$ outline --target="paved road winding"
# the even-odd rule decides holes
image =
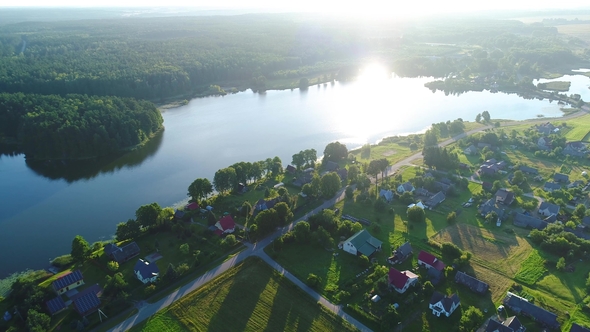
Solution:
[[[297,278],[264,253],[263,249],[278,237],[293,229],[296,223],[306,219],[310,216],[319,212],[323,209],[331,207],[345,197],[345,189],[343,188],[331,199],[325,201],[322,205],[286,226],[279,229],[266,238],[254,244],[245,243],[246,249],[240,252],[233,257],[214,268],[157,302],[139,308],[139,312],[110,330],[114,332],[126,331],[141,322],[207,283],[241,262],[248,257],[253,256],[259,257],[298,286],[324,306],[353,325],[361,331],[371,331],[370,329],[343,311],[341,307],[330,302]],[[386,174],[390,176],[403,166],[410,166],[412,161],[422,157],[421,151],[388,167]],[[492,128],[492,126],[485,126],[461,134],[440,143],[441,147],[446,146],[464,137]],[[502,123],[500,127],[506,127],[545,121],[549,119],[537,119],[535,120],[508,122]],[[578,112],[558,119],[565,120],[586,114],[586,112]]]

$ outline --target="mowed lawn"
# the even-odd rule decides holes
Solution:
[[[240,265],[228,271],[200,289],[181,299],[131,330],[132,331],[274,331],[355,331],[352,326],[317,303],[300,289],[257,258],[250,258]]]

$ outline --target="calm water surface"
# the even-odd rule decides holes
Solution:
[[[515,95],[486,92],[470,92],[457,96],[433,93],[423,86],[429,78],[390,78],[379,75],[367,75],[355,82],[330,84],[310,87],[308,91],[270,91],[265,94],[255,94],[249,91],[223,97],[212,97],[192,100],[188,105],[163,112],[166,130],[143,149],[115,159],[101,161],[63,171],[42,165],[28,164],[22,155],[0,157],[0,253],[0,277],[27,268],[40,268],[46,266],[49,259],[70,251],[72,238],[79,233],[90,242],[111,238],[117,223],[133,218],[135,210],[142,204],[157,202],[163,206],[169,206],[186,199],[187,186],[197,177],[212,178],[216,170],[240,161],[255,161],[278,155],[286,166],[292,155],[304,149],[315,148],[320,154],[328,142],[339,140],[353,148],[386,136],[422,131],[432,123],[459,118],[473,120],[476,114],[486,110],[495,118],[522,120],[541,115],[554,117],[562,115],[557,105],[547,101],[525,100]]]

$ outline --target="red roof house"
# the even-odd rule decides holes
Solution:
[[[418,280],[418,276],[410,271],[405,271],[401,272],[394,268],[390,268],[388,276],[389,286],[395,289],[399,293],[404,293],[410,286],[415,284]]]
[[[214,226],[218,229],[214,232],[219,235],[220,235],[232,233],[235,231],[235,226],[236,226],[235,222],[231,216],[232,215],[226,215],[218,221]]]
[[[199,204],[196,202],[193,202],[189,203],[186,207],[187,209],[192,211],[193,210],[199,209]]]
[[[427,268],[432,268],[439,271],[443,271],[445,267],[445,265],[442,261],[438,260],[435,256],[429,253],[424,251],[420,251],[418,258],[418,264],[426,267]]]

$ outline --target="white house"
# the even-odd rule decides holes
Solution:
[[[399,293],[403,293],[411,286],[415,284],[418,280],[418,275],[417,275],[410,271],[405,271],[401,272],[394,268],[390,268],[388,276],[389,286],[395,290]]]
[[[402,194],[406,192],[413,192],[415,189],[411,183],[409,181],[398,186],[397,191],[397,192]]]
[[[455,294],[448,296],[444,295],[436,290],[432,297],[430,302],[429,307],[432,311],[433,315],[439,317],[442,315],[448,317],[459,307],[460,303],[459,297]]]
[[[409,205],[408,204],[408,208],[413,208],[411,207],[417,206],[421,208],[421,209],[425,209],[425,205],[420,201],[414,204],[415,203],[413,203]]]
[[[155,263],[150,263],[141,259],[139,259],[134,268],[134,273],[139,281],[140,280],[143,284],[152,283],[156,281],[159,275],[159,269]]]
[[[369,232],[365,230],[361,230],[346,240],[343,245],[343,250],[349,253],[354,255],[358,255],[362,254],[368,257],[372,255],[376,251],[380,251],[381,249],[382,242],[375,238],[371,236]]]

